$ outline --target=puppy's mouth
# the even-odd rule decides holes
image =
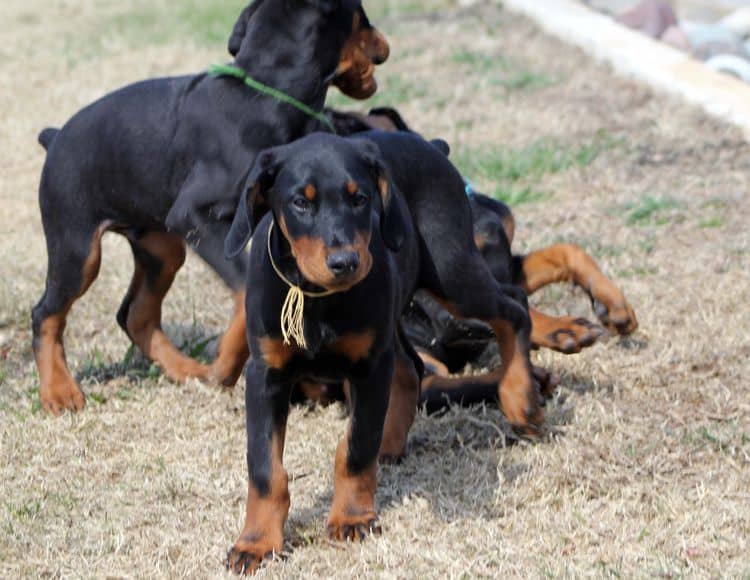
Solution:
[[[348,246],[333,248],[327,247],[322,239],[304,236],[294,239],[289,236],[285,225],[282,220],[280,227],[290,245],[292,255],[303,278],[308,282],[326,291],[335,292],[341,292],[346,291],[363,281],[369,275],[373,262],[373,258],[369,248],[370,239],[369,235],[358,234],[354,243]]]
[[[359,12],[354,15],[352,34],[343,47],[339,64],[332,83],[349,97],[357,99],[367,99],[376,92],[378,87],[375,77],[375,67],[385,62],[389,58],[390,48],[385,37],[376,29],[372,27],[364,14]]]
[[[350,97],[355,99],[362,100],[369,98],[376,93],[378,86],[375,76],[375,65],[371,62],[357,70],[351,62],[347,61],[340,64],[333,81],[333,83],[341,92]]]

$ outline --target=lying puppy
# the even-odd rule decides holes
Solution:
[[[439,149],[413,134],[373,132],[347,139],[318,133],[260,154],[251,172],[225,245],[228,257],[240,255],[254,231],[248,266],[247,321],[251,359],[246,372],[246,396],[249,484],[246,519],[240,537],[228,554],[227,567],[237,572],[253,571],[267,554],[283,548],[283,529],[290,505],[286,473],[282,461],[291,389],[300,382],[335,383],[346,380],[350,385],[351,420],[336,453],[333,504],[328,522],[328,535],[338,540],[360,538],[377,529],[374,499],[378,456],[389,460],[403,455],[418,401],[420,362],[400,330],[400,317],[415,288],[426,289],[456,315],[484,320],[495,332],[503,359],[499,384],[500,404],[512,425],[532,433],[543,420],[529,364],[529,319],[522,292],[497,283],[473,243],[471,213],[461,176]]]
[[[609,331],[621,334],[630,334],[638,327],[635,313],[620,290],[603,274],[593,259],[581,248],[573,244],[558,244],[524,255],[511,255],[511,246],[515,231],[515,221],[509,206],[476,191],[468,184],[466,190],[471,205],[475,242],[496,279],[501,283],[512,281],[529,295],[551,283],[569,281],[584,289],[590,297],[596,314],[601,322]],[[460,369],[483,351],[491,338],[490,328],[467,321],[457,321],[436,304],[428,304],[429,297],[420,293],[405,318],[405,331],[415,344],[424,348],[439,359],[447,362],[450,369]],[[603,334],[603,328],[584,319],[571,317],[553,317],[531,307],[532,343],[535,347],[544,347],[568,354],[575,353],[592,344]],[[374,129],[412,132],[397,110],[389,108],[376,108],[365,114],[326,110],[339,134],[350,135]]]
[[[247,358],[244,317],[244,262],[224,260],[223,245],[240,192],[239,178],[260,150],[298,138],[310,130],[311,117],[301,110],[253,90],[235,78],[201,75],[147,80],[116,91],[78,112],[61,130],[47,129],[39,137],[48,152],[40,184],[40,205],[48,252],[48,266],[45,293],[32,312],[33,348],[40,377],[40,398],[44,409],[54,414],[83,408],[85,398],[66,365],[62,338],[68,311],[95,279],[101,262],[101,236],[109,230],[126,236],[132,248],[136,269],[116,319],[134,343],[172,379],[180,381],[189,377],[208,378],[229,386],[235,383]],[[331,82],[355,98],[366,98],[377,90],[372,69],[388,57],[388,43],[370,24],[358,0],[255,0],[242,11],[227,45],[237,67],[256,80],[284,92],[316,111],[321,109]],[[233,322],[221,341],[217,361],[209,368],[179,353],[161,330],[161,303],[185,257],[186,239],[235,293],[237,306]]]

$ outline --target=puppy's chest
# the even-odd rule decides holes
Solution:
[[[269,336],[260,339],[259,343],[261,356],[266,365],[270,368],[293,376],[319,380],[334,380],[368,373],[377,348],[377,336],[374,328],[364,328],[340,332],[324,327],[306,329],[307,348],[303,349],[292,340],[290,344],[286,344],[282,338]]]

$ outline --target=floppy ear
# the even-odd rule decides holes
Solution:
[[[444,155],[447,157],[450,155],[450,147],[448,143],[442,139],[434,139],[430,141],[431,145],[440,151]]]
[[[272,187],[281,164],[277,153],[273,150],[267,150],[260,154],[251,168],[240,181],[242,192],[229,232],[224,242],[224,254],[227,259],[233,258],[240,254],[247,245],[257,224],[269,208],[267,196],[269,191]]]
[[[237,55],[241,47],[246,31],[248,23],[251,17],[257,10],[263,0],[256,0],[244,8],[234,26],[228,42],[228,51],[233,56]]]
[[[381,235],[387,247],[393,251],[398,251],[404,243],[407,232],[407,213],[408,211],[396,196],[393,185],[384,166],[381,166],[378,181],[378,187],[383,204],[383,212],[381,215]]]
[[[398,131],[407,132],[412,132],[412,131],[403,119],[399,112],[393,108],[389,107],[376,107],[369,111],[368,115],[373,116],[384,116],[392,122]]]
[[[404,243],[407,233],[408,211],[398,198],[386,167],[381,157],[380,152],[376,144],[365,139],[358,139],[356,143],[359,147],[361,156],[370,167],[382,202],[382,211],[380,217],[381,236],[386,246],[393,251],[398,251]]]

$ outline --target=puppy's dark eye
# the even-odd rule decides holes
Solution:
[[[356,193],[352,198],[352,205],[357,208],[362,207],[366,205],[368,201],[368,196],[361,193]]]
[[[303,197],[295,197],[292,203],[295,209],[301,212],[305,212],[309,210],[312,206],[311,202],[307,199]]]

